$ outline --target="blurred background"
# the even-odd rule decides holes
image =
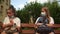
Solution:
[[[6,13],[9,6],[12,5],[16,8],[17,17],[19,17],[20,18],[22,23],[35,23],[36,19],[40,16],[41,8],[45,6],[47,6],[49,8],[50,14],[54,19],[55,23],[60,24],[59,21],[60,23],[60,0],[0,0],[0,21],[3,21],[4,19],[7,15],[7,13]]]

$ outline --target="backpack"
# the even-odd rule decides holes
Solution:
[[[46,17],[45,19],[42,17],[40,17],[38,21],[38,23],[44,23],[38,27],[36,31],[41,34],[49,34],[50,32],[54,32],[54,30],[46,25],[48,23],[48,19]]]
[[[50,32],[54,32],[54,30],[46,25],[42,25],[37,28],[37,32],[41,34],[49,34]]]

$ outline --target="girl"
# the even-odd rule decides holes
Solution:
[[[4,28],[8,26],[9,28],[9,26],[13,26],[13,24],[17,25],[15,27],[17,31],[16,31],[12,34],[18,34],[19,29],[20,31],[21,24],[21,20],[17,17],[16,16],[15,8],[11,5],[8,9],[7,12],[7,17],[5,17],[3,24],[4,31],[0,34],[7,34],[6,29],[8,28]],[[13,29],[13,28],[12,27],[12,29]]]
[[[48,26],[52,26],[54,24],[54,20],[53,19],[50,15],[49,11],[47,7],[43,7],[41,12],[41,16],[37,18],[36,22],[34,23],[37,25],[42,25],[43,23],[38,21],[40,20],[38,19],[42,20],[41,17],[43,17],[47,18],[48,22],[48,23],[45,24]],[[52,31],[48,34],[54,34],[54,32]],[[38,32],[35,34],[40,34]]]

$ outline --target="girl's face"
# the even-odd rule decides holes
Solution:
[[[41,14],[46,14],[46,12],[43,7],[42,10]]]
[[[10,17],[14,15],[14,14],[11,9],[7,11],[7,15]]]
[[[46,16],[46,12],[44,8],[42,8],[41,15],[42,16]]]

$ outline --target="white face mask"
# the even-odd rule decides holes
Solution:
[[[42,12],[40,13],[46,15],[46,13],[44,12]]]
[[[8,18],[12,18],[13,20],[14,16],[12,16]]]
[[[41,16],[46,16],[46,12],[41,12]]]
[[[11,18],[14,18],[14,16],[11,16]]]

